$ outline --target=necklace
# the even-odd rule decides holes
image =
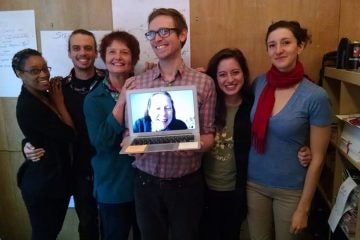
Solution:
[[[96,85],[99,82],[96,80],[94,80],[92,84],[88,87],[88,86],[79,87],[75,86],[74,85],[71,81],[69,86],[72,90],[80,94],[85,95],[89,93]]]

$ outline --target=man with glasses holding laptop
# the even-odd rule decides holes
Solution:
[[[201,149],[192,151],[160,152],[153,153],[137,154],[134,165],[137,169],[135,181],[135,200],[137,219],[143,240],[167,240],[170,236],[172,240],[192,240],[199,239],[199,224],[203,207],[203,178],[200,171],[202,154],[213,146],[215,128],[214,122],[216,94],[213,82],[209,77],[186,66],[181,56],[181,50],[187,40],[188,28],[186,22],[181,13],[174,9],[159,8],[153,11],[148,18],[148,31],[145,35],[160,62],[156,67],[128,80],[125,85],[128,89],[135,88],[139,89],[172,86],[195,85],[197,89],[197,95],[199,110],[199,117],[201,140]]]

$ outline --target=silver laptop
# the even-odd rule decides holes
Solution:
[[[174,87],[168,87],[128,90],[126,98],[127,104],[126,106],[127,126],[129,130],[129,136],[124,139],[122,148],[120,154],[155,152],[190,150],[200,149],[200,135],[196,86],[176,86]]]

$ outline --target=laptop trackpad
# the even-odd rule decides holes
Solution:
[[[178,143],[172,143],[170,144],[153,144],[147,145],[147,147],[146,151],[149,152],[155,152],[170,151],[174,151],[178,150]]]

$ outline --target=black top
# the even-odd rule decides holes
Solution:
[[[68,185],[70,166],[70,146],[75,134],[72,128],[64,123],[55,112],[37,98],[30,93],[26,88],[22,87],[21,92],[18,98],[16,109],[17,120],[20,128],[26,139],[36,148],[44,148],[46,152],[40,161],[34,162],[27,160],[21,166],[18,173],[18,184],[22,191],[24,197],[36,201],[37,197],[43,194],[59,197],[67,196],[68,192]]]
[[[74,175],[82,177],[82,176],[89,177],[93,176],[91,165],[91,157],[95,154],[95,150],[90,143],[85,121],[85,117],[83,111],[83,106],[84,100],[87,94],[95,88],[100,81],[104,78],[105,72],[102,70],[96,69],[96,73],[92,78],[85,80],[78,79],[75,75],[74,69],[73,68],[69,75],[63,79],[63,88],[64,98],[65,104],[73,120],[77,134],[73,149],[74,153],[73,166]]]
[[[250,114],[253,103],[253,96],[248,97],[244,97],[242,103],[239,108],[235,116],[233,133],[234,147],[234,151],[237,171],[236,176],[236,191],[240,197],[239,201],[242,203],[239,205],[243,207],[242,212],[245,218],[247,210],[246,195],[246,191],[247,173],[249,153],[251,145],[251,125]]]

